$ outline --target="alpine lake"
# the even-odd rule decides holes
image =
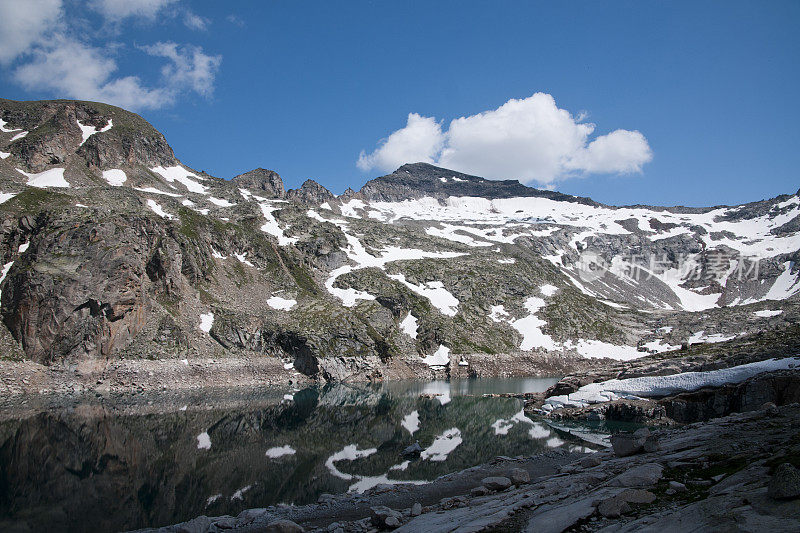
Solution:
[[[586,451],[598,448],[613,429],[602,422],[558,426],[523,412],[523,400],[509,394],[545,391],[559,378],[479,379],[457,381],[393,382],[369,385],[336,384],[302,389],[242,388],[130,394],[43,395],[0,398],[0,530],[9,531],[112,531],[169,525],[201,515],[235,515],[248,508],[312,503],[323,493],[363,492],[381,484],[421,483],[501,457],[531,456],[557,448]]]

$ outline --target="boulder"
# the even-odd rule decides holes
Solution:
[[[580,460],[580,465],[584,468],[590,468],[598,466],[602,463],[601,459],[595,455],[590,455]]]
[[[419,516],[422,512],[422,507],[420,503],[416,502],[412,505],[411,510],[411,516]]]
[[[385,519],[384,523],[384,527],[391,529],[398,528],[401,524],[400,519],[395,516],[389,516]]]
[[[775,499],[792,499],[800,496],[800,471],[790,463],[784,463],[777,467],[768,485],[768,495]]]
[[[653,502],[656,498],[655,494],[649,491],[641,489],[626,489],[616,497],[620,498],[629,503],[640,504],[648,504]]]
[[[655,435],[649,435],[646,439],[643,445],[643,451],[646,453],[652,453],[660,450],[660,447],[658,439]]]
[[[648,463],[630,469],[620,474],[610,482],[612,486],[633,487],[648,487],[653,485],[661,479],[663,472],[663,468],[660,464],[654,463]]]
[[[301,526],[290,520],[283,519],[271,522],[263,529],[264,533],[303,533],[305,530]]]
[[[642,437],[631,434],[614,434],[610,439],[615,455],[619,457],[624,457],[633,455],[642,452],[647,437]]]
[[[386,529],[393,529],[400,526],[402,519],[402,514],[399,512],[384,506],[376,506],[371,508],[372,513],[371,522],[375,526]]]
[[[481,482],[483,486],[490,490],[497,491],[504,490],[512,486],[512,481],[508,477],[496,476],[484,478]]]
[[[623,500],[616,497],[612,497],[602,501],[598,507],[598,512],[603,516],[607,518],[617,518],[626,513],[631,511],[631,508],[629,504]]]
[[[609,518],[616,518],[632,510],[629,504],[648,504],[653,502],[656,498],[655,494],[646,490],[636,489],[628,489],[615,496],[603,500],[598,507],[598,512],[603,516]]]
[[[418,441],[413,444],[407,447],[400,453],[402,457],[414,458],[419,456],[423,450],[421,446]]]
[[[685,484],[673,480],[669,482],[669,488],[670,490],[674,490],[676,492],[685,492],[688,490]]]
[[[484,496],[490,493],[491,492],[487,487],[483,486],[479,486],[472,489],[471,488],[470,494],[475,497]]]
[[[526,470],[519,468],[514,468],[509,471],[507,476],[515,486],[528,483],[530,482],[530,474]]]

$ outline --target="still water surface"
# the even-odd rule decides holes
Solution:
[[[380,483],[422,482],[502,456],[531,455],[554,448],[585,449],[586,443],[537,419],[525,416],[521,399],[481,396],[493,393],[544,391],[558,378],[488,379],[445,382],[397,382],[372,386],[332,385],[295,390],[237,389],[113,396],[6,399],[0,421],[0,531],[112,531],[175,523],[200,515],[235,515],[245,508],[315,502],[320,494],[366,490]],[[417,441],[423,450],[418,458],[402,458],[401,451]]]

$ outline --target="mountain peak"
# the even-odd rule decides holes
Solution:
[[[327,201],[333,200],[335,197],[329,190],[314,180],[308,179],[303,183],[299,189],[291,189],[287,191],[286,198],[303,204],[314,205],[318,205]]]
[[[22,131],[17,140],[8,146],[8,151],[16,157],[22,166],[33,172],[40,172],[55,164],[64,165],[74,158],[82,159],[85,165],[103,169],[137,165],[148,167],[176,165],[177,161],[171,148],[162,134],[139,115],[115,106],[100,103],[74,100],[19,101],[0,99],[0,117],[8,126]]]
[[[259,167],[234,177],[231,181],[239,187],[248,189],[252,191],[258,191],[262,194],[266,193],[269,197],[278,198],[284,198],[286,193],[283,182],[279,174],[275,171]]]
[[[517,180],[492,180],[436,166],[428,163],[418,162],[403,165],[392,173],[369,181],[362,188],[360,192],[364,199],[370,201],[399,201],[430,196],[438,198],[445,198],[451,196],[465,196],[495,199],[518,197],[543,197],[555,200],[575,202],[587,204],[596,204],[591,199],[573,196],[553,191],[543,190],[525,186]]]

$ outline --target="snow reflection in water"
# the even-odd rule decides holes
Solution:
[[[533,455],[557,446],[572,450],[585,446],[580,440],[524,414],[522,400],[511,397],[483,397],[487,394],[543,391],[557,380],[547,379],[436,381],[353,386],[341,385],[301,389],[222,389],[99,397],[71,397],[60,404],[58,399],[26,398],[24,404],[1,399],[0,466],[4,469],[8,504],[0,522],[6,526],[23,520],[32,530],[53,528],[73,530],[88,522],[99,532],[151,527],[184,521],[199,515],[235,515],[246,508],[315,502],[322,493],[362,492],[381,484],[420,483],[504,456]],[[93,465],[98,473],[77,480],[75,464]],[[419,454],[402,456],[404,449],[419,442]],[[46,486],[35,480],[48,478]]]

